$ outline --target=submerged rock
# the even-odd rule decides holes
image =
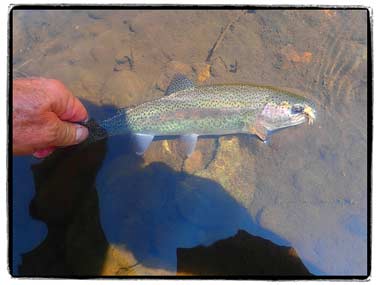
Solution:
[[[239,230],[235,236],[222,240],[218,241],[207,247],[203,246],[199,246],[187,249],[181,248],[177,248],[177,268],[178,274],[183,275],[249,275],[253,276],[260,275],[285,275],[310,276],[312,275],[303,264],[294,248],[283,246],[279,246],[266,239],[254,236],[243,230]]]
[[[111,244],[108,248],[107,253],[105,256],[105,261],[100,275],[105,276],[125,276],[158,275],[175,275],[176,273],[168,270],[157,268],[151,268],[144,265],[137,260],[136,259],[132,252],[127,249]]]
[[[206,168],[195,173],[198,176],[211,179],[221,184],[226,191],[234,198],[244,206],[248,207],[252,201],[255,187],[254,186],[254,172],[255,160],[253,156],[247,148],[240,147],[239,138],[235,136],[233,137],[219,137],[219,146],[216,151],[215,157]]]

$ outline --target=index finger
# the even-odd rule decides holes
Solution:
[[[79,99],[72,95],[72,94],[60,81],[54,80],[50,80],[46,87],[49,94],[52,94],[52,98],[51,107],[52,111],[57,114],[60,119],[65,121],[78,122],[84,121],[88,119],[88,115],[87,111],[83,105],[79,100]]]
[[[88,115],[87,111],[83,105],[79,100],[79,99],[71,95],[72,96],[68,98],[68,103],[66,104],[66,108],[65,112],[58,116],[61,120],[73,122],[80,122],[84,121],[88,119]]]

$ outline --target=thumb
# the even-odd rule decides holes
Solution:
[[[85,127],[81,125],[64,121],[58,120],[56,135],[55,144],[57,146],[67,146],[71,145],[78,144],[86,139],[88,135],[88,129]]]

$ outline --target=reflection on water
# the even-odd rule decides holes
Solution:
[[[270,145],[265,145],[251,136],[234,136],[201,139],[193,155],[186,160],[180,145],[174,140],[155,141],[142,158],[136,156],[130,148],[130,139],[126,136],[113,137],[96,143],[62,150],[50,158],[41,162],[28,158],[13,158],[13,273],[24,275],[142,275],[177,274],[278,274],[283,270],[297,274],[307,274],[302,262],[312,274],[333,275],[365,275],[367,271],[367,165],[367,88],[367,38],[365,10],[341,10],[161,11],[80,11],[29,11],[15,10],[13,21],[13,64],[15,76],[44,76],[61,80],[82,100],[96,121],[112,116],[113,108],[129,106],[161,97],[174,73],[182,72],[199,84],[246,82],[294,88],[319,103],[317,121],[314,127],[302,126],[274,134]],[[273,242],[263,253],[266,257],[276,251],[285,253],[281,267],[262,266],[262,271],[245,272],[243,263],[231,271],[222,269],[227,265],[218,261],[226,258],[237,264],[236,257],[228,253],[231,246],[247,248],[244,258],[254,265],[259,257],[249,254],[265,247],[264,238]],[[261,264],[272,264],[270,258]]]

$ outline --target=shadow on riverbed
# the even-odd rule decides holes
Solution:
[[[255,224],[247,210],[228,194],[221,185],[211,180],[176,171],[164,164],[155,162],[145,166],[143,158],[134,154],[128,136],[118,136],[87,145],[61,149],[50,157],[32,166],[36,194],[30,204],[30,216],[46,224],[48,230],[46,238],[35,248],[23,254],[19,272],[20,276],[72,276],[177,274],[177,269],[188,274],[206,274],[210,272],[205,263],[194,264],[194,256],[182,255],[177,261],[177,254],[185,248],[210,245],[219,240],[234,236],[239,229],[247,230],[245,237],[260,242],[256,243],[244,243],[232,253],[228,246],[219,248],[218,254],[222,254],[228,264],[230,257],[235,267],[228,271],[224,271],[223,264],[209,264],[215,274],[239,274],[244,270],[245,274],[260,275],[258,270],[246,271],[247,264],[268,264],[264,271],[266,275],[277,274],[289,270],[289,274],[309,274],[300,261],[295,265],[288,260],[298,259],[297,254],[287,248],[283,253],[288,254],[290,259],[284,259],[279,263],[283,271],[279,270],[278,265],[271,267],[271,253],[282,248],[272,243],[270,248],[260,248],[268,242],[258,237],[253,237],[249,233],[263,237],[281,245],[290,245],[286,241]],[[100,108],[88,102],[84,102],[92,117],[101,120],[113,113],[111,106]],[[260,251],[262,255],[246,255],[245,249],[250,252]],[[199,271],[200,265],[205,271]],[[237,245],[241,241],[235,239]]]
[[[79,275],[97,275],[102,268],[104,256],[108,246],[107,242],[99,222],[98,198],[94,182],[98,171],[101,166],[106,154],[106,139],[86,146],[81,145],[58,150],[52,155],[38,163],[31,165],[35,188],[35,195],[32,200],[29,208],[32,218],[39,220],[46,224],[48,231],[46,238],[36,247],[23,255],[21,265],[19,269],[19,274],[29,276],[50,276]],[[101,117],[112,112],[113,107],[100,108],[86,100],[84,104],[91,115]]]

